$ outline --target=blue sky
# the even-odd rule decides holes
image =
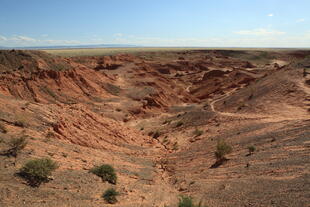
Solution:
[[[100,44],[129,44],[147,46],[195,46],[218,47],[310,47],[310,0],[183,0],[0,0],[0,46],[30,46],[63,45]]]

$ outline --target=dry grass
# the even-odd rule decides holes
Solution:
[[[292,51],[297,49],[293,49],[282,48],[284,49],[276,48],[219,48],[197,47],[132,47],[130,48],[84,48],[62,49],[49,49],[41,50],[48,53],[65,57],[84,56],[96,56],[109,55],[113,55],[121,53],[128,53],[151,52],[173,52],[182,51],[203,50],[220,50],[243,51],[259,51],[263,52],[268,51],[268,52],[275,51]]]
[[[137,48],[94,48],[74,49],[52,49],[42,50],[44,51],[51,54],[65,57],[84,56],[93,56],[112,55],[122,53],[130,53],[149,52],[158,52],[179,51],[198,50],[205,49],[203,48],[184,48],[180,47],[172,48],[167,47],[167,48],[152,47],[146,48],[141,47]]]

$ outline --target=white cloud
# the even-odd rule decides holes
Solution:
[[[69,45],[80,44],[80,41],[72,40],[53,40],[49,39],[51,40],[42,40],[38,41],[42,44],[40,45],[44,44],[49,43],[47,44],[54,45],[61,45],[59,44]]]
[[[286,34],[285,33],[285,32],[274,30],[272,30],[261,28],[257,29],[249,30],[243,30],[234,32],[235,34],[244,35],[248,35],[263,36],[280,35]]]
[[[275,15],[272,13],[271,13],[266,16],[272,17]]]
[[[0,35],[0,41],[6,41],[8,39],[5,37]]]
[[[295,21],[298,23],[300,23],[305,21],[305,19],[301,18],[303,19],[299,19]]]
[[[35,42],[38,40],[25,36],[15,36],[10,39],[14,41],[31,42]]]
[[[113,35],[110,40],[103,38],[99,38],[94,40],[90,37],[88,41],[64,40],[46,39],[22,38],[15,36],[8,37],[0,36],[0,45],[3,46],[15,47],[24,46],[40,46],[65,45],[88,44],[127,44],[143,46],[161,46],[165,47],[174,46],[185,47],[183,46],[192,47],[310,47],[310,30],[301,34],[293,36],[293,35],[284,34],[284,32],[275,31],[273,30],[259,29],[257,30],[246,30],[237,32],[237,34],[241,32],[242,35],[234,36],[229,35],[225,37],[193,38],[175,38],[153,37],[145,37],[129,35],[124,35],[121,37],[116,37]],[[283,34],[281,35],[273,35],[275,34]]]
[[[293,36],[285,34],[281,32],[280,33],[284,35],[263,35],[259,36],[255,35],[244,36],[226,37],[195,38],[167,38],[151,37],[125,36],[121,38],[116,38],[111,41],[105,41],[105,43],[118,44],[127,44],[143,46],[159,46],[167,47],[171,46],[190,47],[296,47],[294,48],[303,47],[310,47],[310,31],[302,34]]]
[[[125,35],[121,33],[117,33],[113,35],[116,37],[123,37]]]
[[[1,46],[15,47],[16,46],[39,46],[58,45],[69,45],[80,44],[80,42],[75,40],[63,40],[43,39],[36,39],[31,37],[20,35],[14,35],[10,37],[1,36],[0,34],[0,40]]]

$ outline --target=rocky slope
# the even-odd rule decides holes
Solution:
[[[61,58],[44,52],[11,50],[0,52],[0,195],[0,206],[86,206],[111,205],[105,203],[102,194],[108,187],[115,187],[119,193],[118,202],[112,206],[131,207],[141,206],[150,207],[177,206],[179,195],[190,195],[196,202],[201,201],[208,206],[307,206],[309,198],[310,91],[309,51],[287,51],[283,50],[265,51],[223,50],[168,52],[142,52],[134,55],[126,54],[108,56]],[[37,188],[30,187],[16,173],[28,159],[48,157],[58,162],[59,167],[53,174],[53,179]],[[116,186],[102,182],[100,178],[88,172],[92,167],[103,163],[113,165],[119,178]],[[227,157],[227,161],[220,166],[210,167],[215,163],[214,152],[218,140],[224,140],[232,146],[233,150]],[[16,158],[4,154],[11,138],[26,136],[28,144]],[[255,153],[248,154],[248,146],[255,146]]]

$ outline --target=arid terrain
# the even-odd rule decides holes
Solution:
[[[310,207],[310,50],[263,50],[212,49],[208,50],[152,51],[106,55],[65,57],[34,50],[0,50],[0,207],[80,207],[97,206],[134,207],[177,207],[179,195],[191,196],[195,203],[201,202],[209,207]],[[59,166],[52,174],[51,180],[38,187],[31,187],[17,173],[26,161],[35,158],[49,158],[57,162]],[[116,186],[105,182],[88,170],[100,164],[109,164],[115,168],[118,179]],[[9,139],[26,136],[28,145],[16,157],[7,155]],[[222,165],[216,166],[215,150],[218,140],[223,140],[233,148]],[[107,204],[101,195],[108,187],[114,187],[120,193],[115,204]],[[249,146],[255,147],[255,151],[249,153]]]

